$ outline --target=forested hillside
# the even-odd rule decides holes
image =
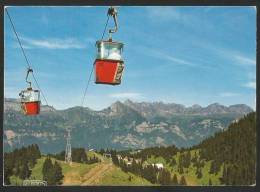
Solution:
[[[228,185],[246,185],[255,183],[256,171],[256,113],[250,113],[243,118],[238,121],[230,124],[229,128],[225,131],[216,134],[215,136],[205,140],[199,145],[193,148],[201,149],[200,157],[208,161],[212,160],[212,172],[217,172],[220,168],[221,165],[223,165],[223,174],[221,179],[221,183]]]
[[[167,185],[182,185],[187,183],[190,185],[250,185],[255,184],[256,176],[256,113],[254,112],[245,116],[236,122],[231,123],[228,128],[203,141],[198,145],[191,148],[183,149],[185,148],[179,149],[173,146],[167,147],[156,147],[133,151],[134,150],[120,151],[110,151],[113,155],[113,162],[127,172],[128,171],[138,175],[141,175],[152,183],[155,183]],[[156,168],[155,164],[163,165],[163,169]]]

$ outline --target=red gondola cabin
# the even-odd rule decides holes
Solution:
[[[97,56],[95,62],[95,83],[98,84],[102,84],[117,85],[121,83],[121,79],[124,68],[124,62],[122,59],[123,43],[118,42],[114,42],[112,40],[108,41],[98,41],[96,42],[97,52]]]
[[[39,90],[34,90],[30,87],[26,89],[28,90],[24,90],[19,94],[21,98],[21,107],[25,115],[35,115],[39,114],[40,110],[40,94]]]

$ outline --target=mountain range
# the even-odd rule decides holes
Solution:
[[[72,140],[71,141],[72,147],[81,147],[98,149],[103,148],[128,149],[131,148],[144,148],[154,146],[163,146],[175,144],[178,147],[189,147],[199,143],[204,139],[214,134],[223,130],[232,122],[253,111],[248,105],[241,104],[226,106],[216,103],[204,107],[197,105],[186,107],[184,105],[172,103],[167,104],[162,102],[134,102],[130,100],[123,102],[117,101],[110,106],[100,111],[91,110],[90,108],[77,106],[63,110],[57,110],[50,106],[41,106],[41,114],[37,116],[26,116],[21,113],[20,108],[19,100],[15,99],[5,98],[4,103],[4,150],[8,151],[17,147],[34,143],[38,144],[42,152],[47,153],[59,152],[65,149],[66,141],[66,129],[71,129]]]

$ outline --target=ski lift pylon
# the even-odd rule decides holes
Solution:
[[[121,83],[121,78],[123,73],[124,67],[124,62],[122,57],[123,49],[124,44],[120,42],[116,42],[112,40],[112,33],[116,32],[118,28],[117,17],[117,12],[115,8],[111,7],[108,11],[108,15],[113,17],[115,24],[115,29],[110,29],[109,32],[109,40],[100,40],[96,42],[97,52],[97,54],[96,59],[94,64],[95,66],[95,83],[98,84],[104,84],[117,85]]]
[[[40,103],[41,105],[40,96],[40,92],[41,91],[32,89],[31,84],[31,82],[27,80],[30,72],[32,73],[34,71],[30,68],[27,70],[26,81],[29,85],[30,86],[26,89],[21,91],[19,94],[21,101],[21,108],[25,115],[36,115],[40,113]]]

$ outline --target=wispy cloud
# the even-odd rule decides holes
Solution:
[[[251,58],[240,55],[234,55],[234,58],[239,64],[244,65],[256,65],[256,59]]]
[[[220,47],[213,45],[208,42],[198,41],[200,42],[196,42],[197,46],[199,46],[204,49],[213,53],[218,56],[229,60],[233,62],[230,64],[237,65],[246,67],[255,66],[256,64],[256,58],[251,56],[251,57],[239,51],[233,49],[229,49],[225,47]]]
[[[239,96],[240,94],[239,93],[229,92],[222,92],[224,93],[219,93],[219,96],[222,97],[230,97]]]
[[[138,47],[139,49],[137,50],[142,50],[144,54],[148,55],[152,57],[168,61],[169,62],[171,62],[171,64],[180,65],[182,65],[192,67],[201,67],[196,64],[187,60],[178,57],[174,57],[169,54],[165,52],[147,47]]]
[[[182,19],[182,17],[180,13],[179,13],[175,7],[169,7],[161,6],[157,7],[157,6],[155,7],[147,7],[147,9],[146,9],[148,14],[147,14],[150,19],[152,19],[156,22],[157,21],[161,22],[164,21],[178,20]]]
[[[176,64],[184,65],[189,66],[198,66],[196,65],[195,64],[190,62],[186,60],[171,56],[161,52],[157,52],[157,55],[155,53],[155,56],[158,56],[163,59],[173,62]]]
[[[254,81],[250,81],[252,82],[249,82],[245,84],[241,85],[244,87],[251,88],[252,89],[256,89],[256,82]]]
[[[145,97],[140,93],[132,92],[125,92],[123,93],[118,93],[110,94],[109,97],[119,99],[140,99]]]
[[[84,43],[77,39],[73,38],[67,38],[63,39],[55,38],[35,39],[24,37],[21,38],[24,44],[24,48],[29,49],[37,48],[50,49],[82,49],[86,47],[86,46]]]

